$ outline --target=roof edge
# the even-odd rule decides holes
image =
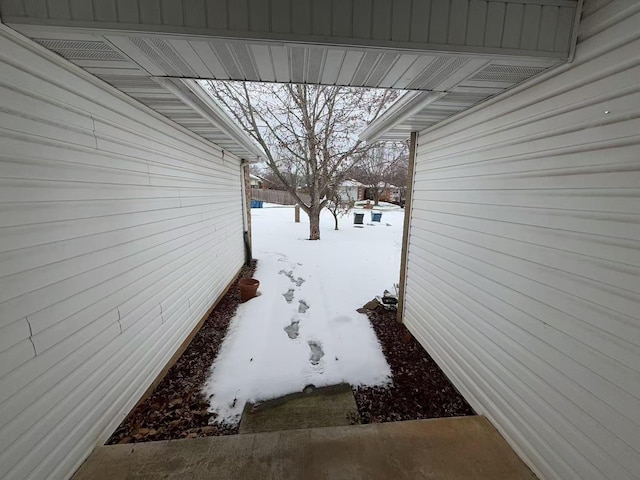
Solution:
[[[429,104],[434,102],[447,95],[447,92],[427,91],[419,92],[408,92],[399,99],[378,118],[369,124],[359,135],[359,139],[368,143],[372,143],[400,123],[421,110]]]
[[[182,101],[212,123],[226,135],[239,145],[247,154],[244,158],[252,163],[260,162],[265,156],[264,152],[257,146],[242,128],[239,127],[234,121],[222,108],[199,84],[196,80],[165,77],[150,77],[160,85],[175,95]]]

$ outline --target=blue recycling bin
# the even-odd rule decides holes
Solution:
[[[371,221],[374,222],[381,222],[382,213],[380,212],[371,212]]]
[[[251,208],[263,208],[263,201],[257,200],[253,200],[252,198],[250,205]]]

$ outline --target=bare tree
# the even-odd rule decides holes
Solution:
[[[371,147],[358,140],[357,133],[382,112],[384,107],[397,97],[397,91],[354,88],[289,84],[263,84],[240,82],[207,81],[203,83],[210,95],[226,108],[240,124],[262,147],[266,155],[265,162],[297,201],[310,218],[310,240],[320,239],[319,214],[334,193],[335,186],[339,184]],[[311,200],[304,202],[298,194],[302,190],[309,194]]]
[[[399,187],[407,187],[408,177],[408,152],[407,155],[403,155],[396,163],[391,170],[389,178],[391,184],[395,185]]]
[[[374,145],[367,153],[362,160],[354,170],[353,177],[365,185],[366,185],[373,198],[375,205],[378,205],[382,194],[387,190],[394,180],[398,180],[401,175],[403,168],[403,163],[406,163],[408,148],[406,142],[387,142]]]
[[[409,159],[408,154],[402,156],[395,164],[392,168],[390,173],[389,180],[390,183],[398,187],[398,202],[403,206],[406,198],[406,193],[408,186],[408,173]]]
[[[343,211],[342,206],[342,201],[341,196],[339,191],[334,190],[332,196],[327,203],[326,207],[332,215],[334,219],[334,230],[339,230],[339,217]]]
[[[331,193],[328,200],[326,207],[332,215],[334,219],[334,230],[339,230],[339,217],[342,216],[347,215],[356,202],[349,194],[348,190],[340,188],[340,185],[331,189]]]

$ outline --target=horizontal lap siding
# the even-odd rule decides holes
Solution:
[[[542,479],[633,479],[640,473],[640,114],[640,8],[633,2],[619,1],[588,3],[574,62],[419,136],[412,202],[404,319],[410,329],[432,354],[476,409],[487,415]]]
[[[187,132],[47,52],[4,30],[0,31],[2,74],[0,78],[0,185],[0,478],[66,478],[95,445],[104,441],[154,379],[238,271],[243,261],[240,160]]]

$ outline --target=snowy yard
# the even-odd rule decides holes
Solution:
[[[274,207],[252,210],[253,256],[259,261],[255,277],[260,281],[259,296],[239,306],[204,389],[211,402],[210,411],[218,413],[218,421],[233,424],[238,422],[245,403],[263,400],[302,390],[307,385],[322,386],[345,382],[355,385],[383,385],[389,383],[391,372],[367,317],[355,310],[386,289],[392,292],[399,275],[404,210],[397,208],[383,211],[381,223],[371,223],[369,210],[356,210],[365,214],[365,225],[360,228],[353,226],[353,213],[340,219],[340,231],[333,231],[333,216],[324,210],[321,220],[321,241],[307,241],[309,231],[308,218],[301,212],[301,223],[295,224],[293,207]]]

